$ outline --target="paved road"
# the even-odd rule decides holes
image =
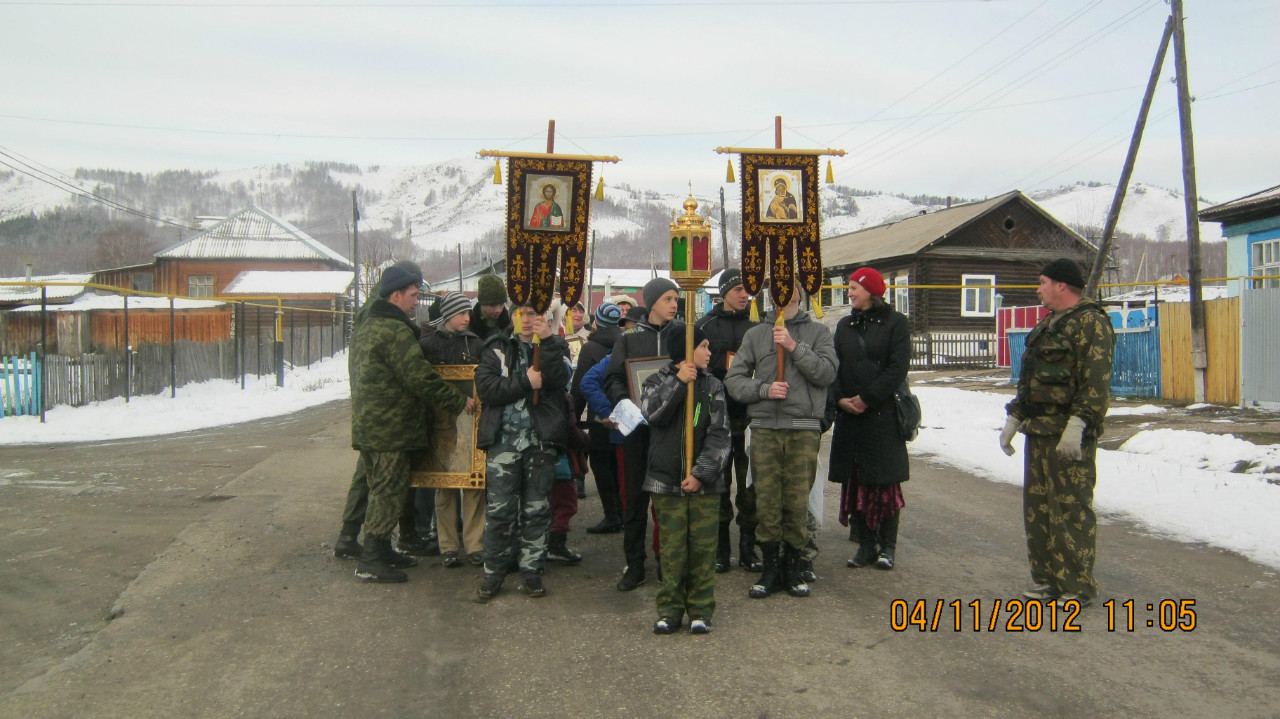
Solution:
[[[420,566],[403,586],[363,586],[350,577],[353,566],[328,555],[354,456],[348,448],[349,408],[342,402],[280,419],[168,438],[77,447],[5,449],[0,457],[0,610],[0,717],[292,716],[550,716],[699,717],[1100,715],[1169,716],[1274,716],[1280,712],[1280,582],[1276,572],[1225,552],[1164,541],[1115,522],[1101,527],[1099,577],[1106,599],[1135,600],[1135,630],[1108,632],[1106,608],[1086,609],[1075,632],[1053,631],[1007,631],[1010,612],[1001,609],[995,631],[987,631],[994,602],[1015,597],[1025,582],[1018,487],[995,484],[916,457],[907,493],[896,571],[844,568],[851,546],[828,510],[813,597],[747,599],[752,576],[736,570],[718,581],[716,631],[708,636],[652,636],[654,581],[627,595],[612,589],[620,566],[620,537],[574,534],[572,544],[588,556],[580,566],[550,569],[548,598],[531,601],[508,586],[490,605],[474,605],[475,570]],[[1195,630],[1163,632],[1145,604],[1194,598]],[[932,612],[943,599],[937,629],[894,631],[891,605],[896,599]],[[595,523],[599,512],[591,496],[574,525]],[[964,604],[961,632],[954,631],[951,600]],[[982,628],[973,631],[971,602],[977,602]]]

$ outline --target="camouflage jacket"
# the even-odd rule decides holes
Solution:
[[[466,398],[443,380],[425,358],[419,345],[416,327],[404,312],[385,300],[379,299],[370,303],[367,316],[357,325],[350,350],[352,413],[352,447],[362,451],[406,451],[430,448],[427,406],[437,408],[455,415],[464,409]]]
[[[1109,317],[1098,302],[1082,299],[1077,305],[1046,315],[1028,335],[1015,399],[1006,405],[1006,413],[1022,421],[1022,432],[1032,435],[1060,435],[1070,416],[1079,416],[1086,422],[1086,436],[1101,436],[1108,405],[1115,338]]]
[[[677,376],[674,363],[670,363],[648,377],[643,384],[640,407],[651,430],[648,463],[641,491],[659,494],[679,495],[683,493],[680,485],[684,478],[687,386]],[[721,382],[705,371],[700,371],[694,383],[694,439],[692,473],[703,485],[696,494],[717,494],[727,491],[722,472],[732,449],[725,393]]]
[[[520,360],[520,353],[527,351],[515,334],[495,335],[486,340],[475,375],[475,386],[482,408],[478,429],[477,448],[487,449],[502,439],[504,407],[524,399],[530,399],[526,406],[531,416],[538,441],[545,446],[563,447],[567,445],[570,419],[567,388],[570,377],[569,367],[565,360],[568,348],[564,338],[553,335],[541,341],[539,360],[543,381],[537,404],[531,402],[533,391],[524,368],[528,366],[528,360]]]

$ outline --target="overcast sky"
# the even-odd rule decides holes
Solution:
[[[669,191],[713,192],[724,181],[726,157],[713,153],[716,146],[772,147],[774,115],[782,115],[784,147],[840,147],[850,154],[835,161],[836,182],[864,189],[977,197],[1085,180],[1116,180],[1169,7],[1163,0],[833,0],[826,2],[533,1],[241,2],[0,2],[0,147],[54,168],[107,167],[140,171],[183,168],[231,169],[281,162],[324,160],[370,165],[421,164],[472,156],[481,148],[543,152],[548,118],[557,120],[556,152],[621,156],[621,163],[604,167],[604,180]],[[1275,0],[1185,0],[1199,194],[1218,203],[1280,183],[1275,127],[1280,112],[1280,4]],[[1172,50],[1164,68],[1134,180],[1175,188],[1182,187]]]

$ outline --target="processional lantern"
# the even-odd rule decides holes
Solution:
[[[711,253],[710,248],[711,224],[707,218],[697,214],[698,202],[692,197],[692,187],[689,196],[683,204],[685,213],[677,217],[674,210],[669,232],[671,253],[670,271],[672,280],[682,289],[685,300],[685,361],[693,364],[694,342],[695,301],[697,292],[711,277],[710,261]],[[690,383],[686,389],[685,418],[684,471],[686,476],[691,472],[693,460],[694,402],[694,384]]]

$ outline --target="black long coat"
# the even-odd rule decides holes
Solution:
[[[831,445],[828,481],[840,483],[847,481],[857,469],[857,485],[884,486],[909,480],[909,463],[906,443],[898,426],[893,394],[907,376],[912,351],[909,325],[905,316],[885,305],[856,312],[838,322],[834,336],[835,348],[839,363],[836,381],[831,385],[829,404],[841,398],[859,396],[870,407],[860,415],[837,410]],[[865,352],[854,333],[861,333],[866,344]]]

